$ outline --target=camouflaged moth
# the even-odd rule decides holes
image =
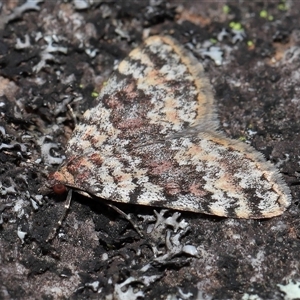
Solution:
[[[291,201],[290,191],[276,168],[252,147],[239,141],[230,139],[218,130],[218,123],[211,86],[204,73],[203,67],[192,54],[187,51],[169,36],[154,36],[149,38],[139,47],[135,49],[120,64],[117,70],[110,78],[100,93],[98,106],[86,111],[81,123],[77,125],[67,146],[65,163],[58,170],[50,176],[49,182],[56,192],[63,192],[65,186],[89,197],[98,197],[111,202],[129,203],[236,218],[267,218],[279,215],[288,207]]]

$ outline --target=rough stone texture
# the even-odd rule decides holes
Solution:
[[[252,295],[257,295],[262,299],[284,299],[277,284],[286,284],[289,279],[299,280],[300,243],[299,198],[299,161],[300,93],[299,88],[300,42],[299,19],[300,6],[298,1],[246,2],[241,6],[234,2],[170,1],[120,1],[99,3],[82,10],[76,9],[75,2],[52,1],[36,2],[36,8],[21,13],[16,20],[4,18],[24,3],[11,0],[2,5],[0,29],[0,180],[1,188],[0,209],[1,213],[0,250],[0,299],[56,299],[61,298],[84,299],[90,298],[107,299],[164,299],[173,295],[174,299],[247,299]],[[291,189],[293,198],[291,208],[280,217],[267,220],[235,220],[188,213],[163,212],[154,214],[153,208],[130,205],[117,205],[126,213],[130,214],[136,223],[142,227],[146,237],[140,238],[128,222],[102,203],[74,194],[71,208],[57,236],[52,242],[46,243],[47,238],[63,212],[65,195],[59,196],[49,195],[42,197],[40,192],[49,172],[54,171],[64,158],[64,148],[74,128],[75,119],[79,122],[84,110],[95,105],[96,96],[112,71],[124,57],[148,35],[165,33],[172,35],[202,62],[214,88],[221,128],[230,137],[246,141],[277,165]],[[223,60],[218,55],[219,51],[223,52]],[[241,24],[245,35],[238,28]]]

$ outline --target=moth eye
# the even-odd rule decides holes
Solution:
[[[59,195],[65,193],[67,190],[66,186],[62,184],[57,184],[53,186],[53,191],[54,193]]]

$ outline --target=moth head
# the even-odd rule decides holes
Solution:
[[[58,195],[63,194],[67,191],[67,187],[63,184],[58,183],[56,184],[52,187],[53,192]]]
[[[47,185],[54,193],[59,195],[64,194],[67,190],[66,184],[68,181],[68,179],[65,173],[60,170],[50,174],[49,177]]]
[[[63,194],[67,191],[67,186],[71,186],[74,181],[73,176],[69,173],[65,167],[62,167],[61,169],[53,173],[49,173],[48,181],[46,185],[48,189],[48,191],[51,191],[58,195]]]

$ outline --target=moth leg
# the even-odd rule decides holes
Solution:
[[[48,242],[54,239],[58,230],[61,226],[63,221],[66,216],[71,204],[72,194],[72,190],[71,188],[68,192],[64,207],[64,211],[56,225],[53,229],[52,233],[50,234],[46,240],[46,242]]]
[[[143,234],[142,233],[137,226],[131,219],[130,216],[125,213],[121,210],[115,206],[109,203],[105,203],[105,204],[113,209],[122,216],[133,226],[136,231],[140,236],[141,237],[143,237]]]

